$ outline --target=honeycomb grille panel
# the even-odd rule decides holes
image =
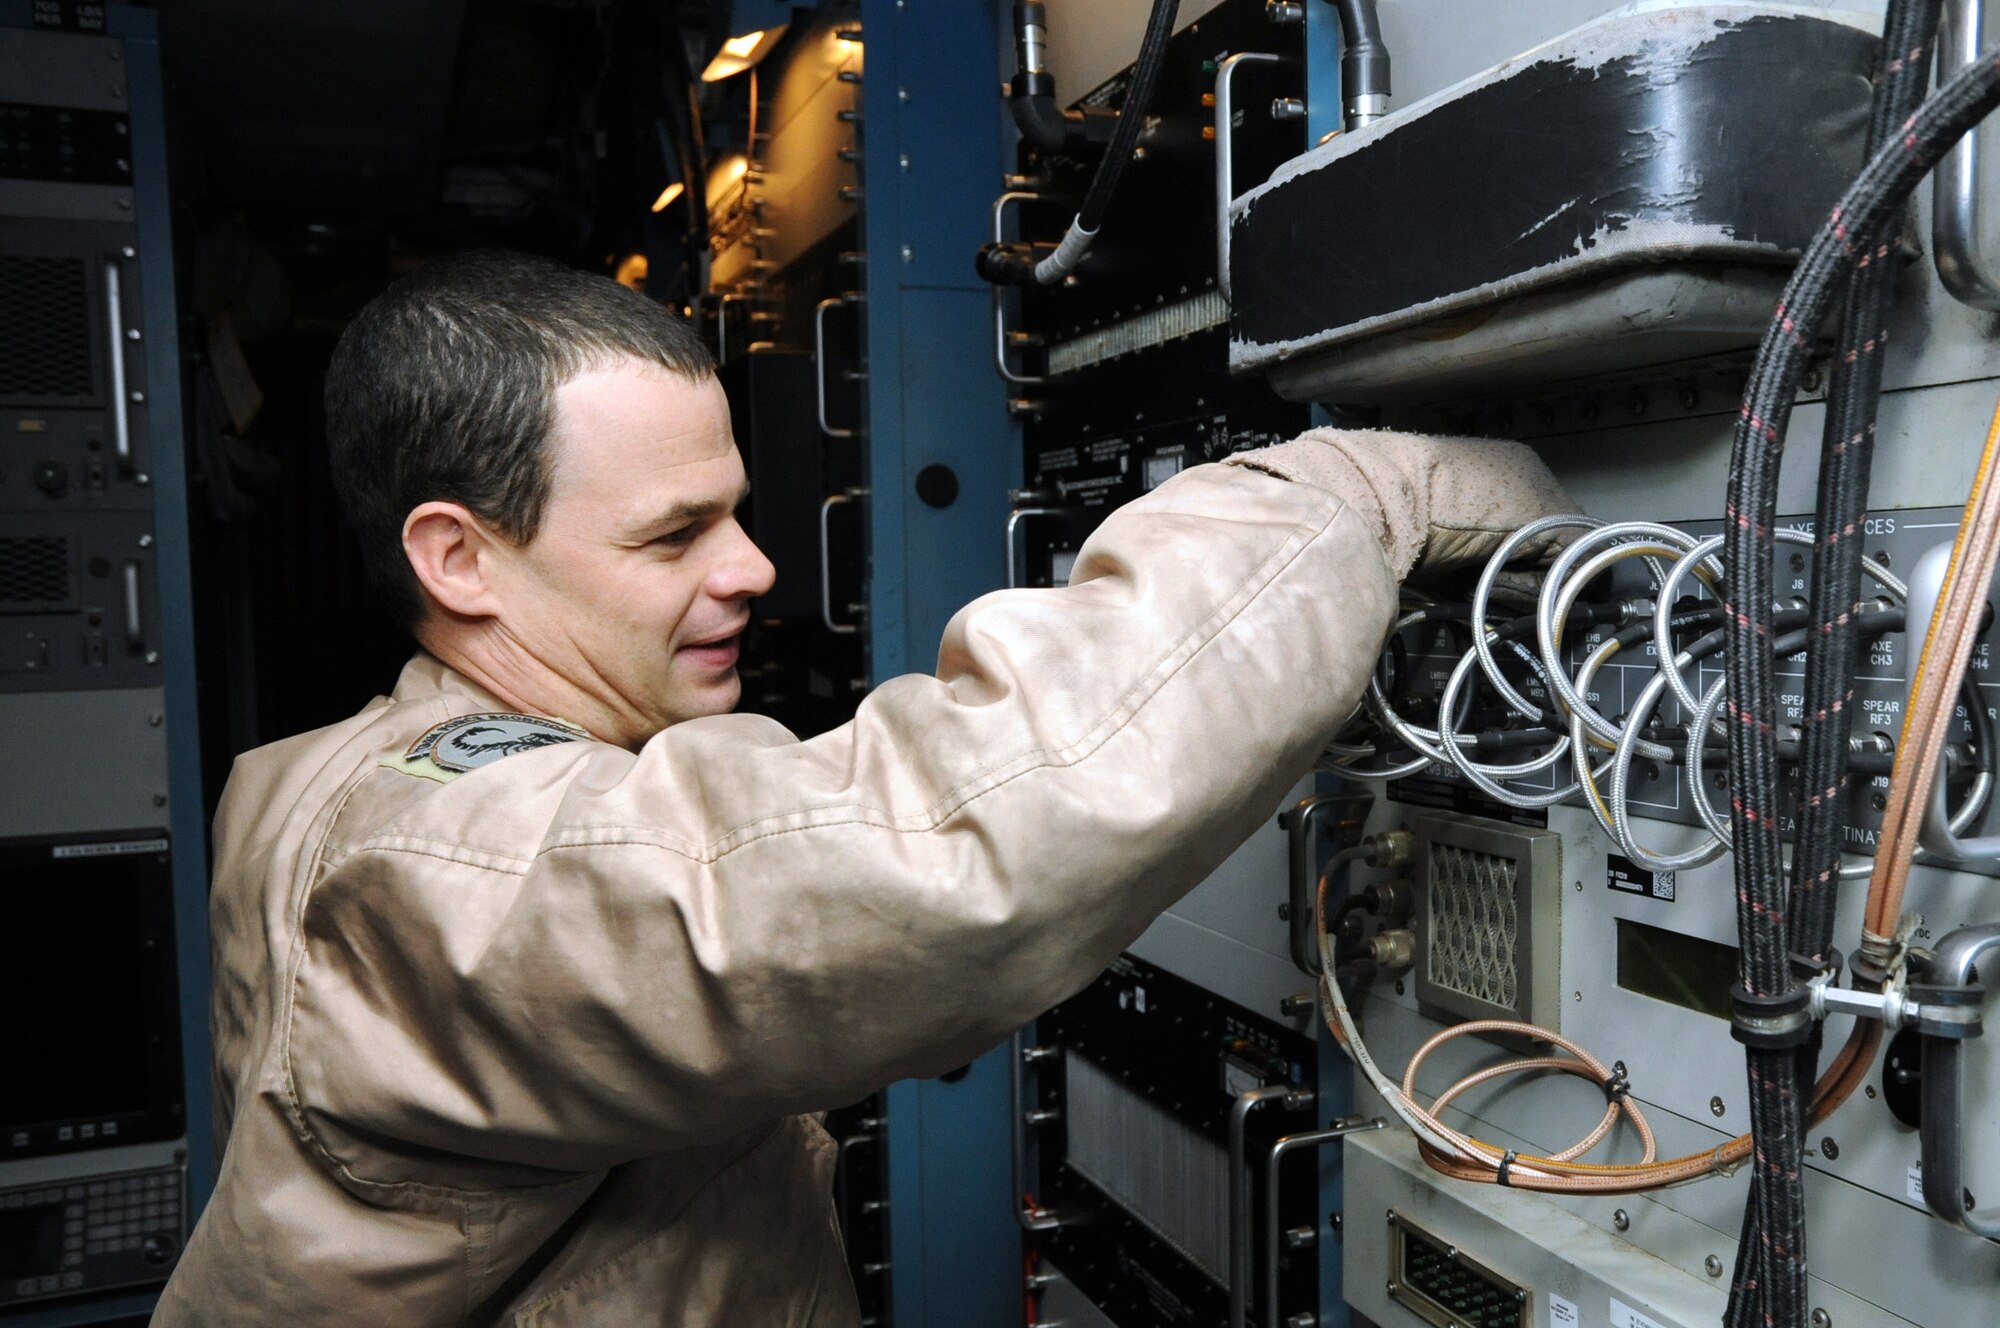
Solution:
[[[0,398],[77,399],[93,396],[93,369],[90,342],[89,293],[85,262],[79,258],[40,256],[0,255]]]
[[[1520,922],[1518,903],[1518,864],[1511,858],[1443,844],[1433,846],[1428,886],[1431,930],[1427,977],[1432,984],[1498,1006],[1519,1010],[1521,1004],[1516,956]]]
[[[66,604],[72,596],[72,574],[69,542],[66,537],[54,535],[0,536],[0,611],[41,610]]]

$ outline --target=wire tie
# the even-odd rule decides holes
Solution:
[[[1728,1162],[1723,1155],[1729,1145],[1725,1143],[1716,1147],[1713,1151],[1710,1169],[1712,1173],[1726,1178],[1734,1175],[1743,1165],[1741,1158],[1734,1162]]]
[[[1498,1163],[1496,1177],[1498,1184],[1503,1187],[1511,1187],[1510,1171],[1517,1158],[1517,1153],[1511,1149],[1504,1151]]]

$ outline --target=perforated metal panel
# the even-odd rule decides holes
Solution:
[[[70,538],[62,535],[30,535],[26,536],[0,536],[0,613],[49,612],[70,608],[74,595],[74,560]]]
[[[1432,851],[1427,885],[1432,899],[1430,918],[1431,937],[1424,956],[1430,984],[1497,1006],[1519,1007],[1519,974],[1515,958],[1520,922],[1516,899],[1519,871],[1512,858],[1448,845],[1436,845]]]
[[[76,403],[95,395],[90,335],[89,285],[85,261],[79,257],[0,255],[0,398],[25,403]]]
[[[1556,996],[1560,977],[1560,837],[1552,832],[1440,812],[1416,819],[1418,889],[1416,991],[1420,1002],[1461,1017],[1516,1019],[1557,1027],[1561,1012]]]

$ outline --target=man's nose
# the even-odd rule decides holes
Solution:
[[[735,539],[711,583],[712,589],[718,598],[731,599],[755,597],[767,593],[775,582],[776,568],[740,524],[734,524]]]

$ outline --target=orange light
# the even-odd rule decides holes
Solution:
[[[618,264],[613,277],[619,284],[644,293],[649,272],[649,264],[647,256],[643,253],[635,252],[628,255]]]
[[[650,211],[654,213],[662,212],[676,200],[684,191],[684,184],[678,180],[667,186],[651,205]]]
[[[785,30],[785,24],[772,28],[745,33],[725,40],[714,57],[699,76],[703,82],[715,82],[725,79],[752,67],[768,54]]]

